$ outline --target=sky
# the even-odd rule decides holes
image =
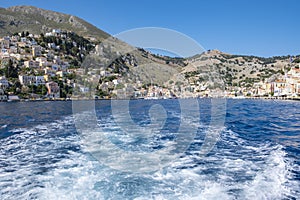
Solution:
[[[214,49],[233,54],[252,55],[267,57],[282,55],[300,55],[300,0],[207,0],[147,0],[71,0],[0,0],[0,6],[5,8],[16,5],[30,5],[78,16],[110,34],[115,35],[131,29],[146,27],[160,27],[174,30],[184,34],[194,39],[207,50]]]

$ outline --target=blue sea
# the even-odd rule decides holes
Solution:
[[[213,98],[190,100],[146,100],[114,101],[106,100],[74,102],[69,101],[21,102],[0,103],[0,200],[37,199],[45,200],[92,199],[134,199],[138,200],[151,199],[223,199],[300,199],[300,102],[294,101],[231,99],[214,102]]]

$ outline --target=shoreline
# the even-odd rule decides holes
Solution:
[[[4,100],[0,101],[0,103],[22,102],[46,102],[65,101],[90,101],[117,100],[147,100],[145,101],[154,100],[163,100],[182,99],[213,99],[217,98],[224,99],[245,100],[245,99],[250,100],[248,99],[255,100],[277,100],[288,101],[286,100],[293,101],[300,101],[300,97],[247,97],[241,96],[243,97],[201,97],[195,98],[191,97],[185,98],[175,98],[163,99],[165,98],[157,99],[145,99],[141,98],[123,99],[103,98],[70,98],[64,99],[66,98],[52,99],[28,99],[8,100]]]

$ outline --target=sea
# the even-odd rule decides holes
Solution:
[[[174,200],[189,199],[220,199],[224,200],[239,199],[300,199],[300,101],[233,99],[216,100],[205,97],[205,99],[135,100],[60,101],[14,102],[0,102],[0,200],[34,199],[49,200],[119,199],[124,200],[169,199]]]

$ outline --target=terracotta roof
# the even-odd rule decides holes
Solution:
[[[284,80],[275,80],[276,83],[286,83],[286,81]]]

